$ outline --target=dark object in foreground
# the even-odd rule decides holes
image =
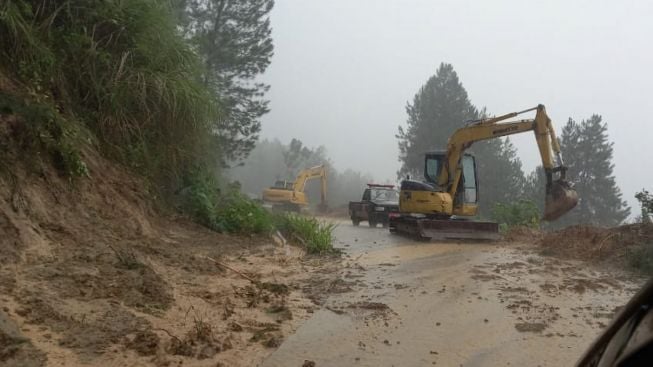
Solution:
[[[643,288],[620,310],[611,323],[584,354],[577,364],[578,367],[628,367],[651,366],[653,362],[653,278],[651,278]]]

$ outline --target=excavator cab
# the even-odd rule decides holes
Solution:
[[[453,200],[453,214],[461,216],[473,216],[477,214],[477,205],[479,196],[478,189],[477,170],[474,156],[470,153],[466,153],[461,157],[462,175],[459,185],[459,187]],[[430,152],[425,155],[425,163],[424,174],[427,182],[437,187],[437,179],[446,161],[446,152]],[[438,188],[439,191],[448,191],[448,188]]]

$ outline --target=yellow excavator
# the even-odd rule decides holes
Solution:
[[[444,239],[451,238],[474,239],[495,239],[499,237],[497,223],[469,220],[478,213],[478,184],[475,157],[465,152],[474,142],[496,138],[530,131],[534,132],[546,177],[546,193],[543,220],[552,221],[563,215],[575,207],[578,201],[578,195],[566,178],[567,168],[564,164],[560,150],[560,146],[550,119],[547,115],[543,104],[536,107],[496,117],[473,121],[468,125],[457,130],[449,137],[446,152],[426,152],[424,171],[425,182],[405,180],[401,183],[399,203],[399,213],[392,216],[389,223],[390,231],[416,236],[421,238]],[[537,111],[534,119],[507,121],[506,120],[531,111]]]
[[[264,190],[262,196],[264,204],[270,205],[273,209],[277,209],[287,211],[299,211],[308,205],[308,201],[305,192],[306,183],[310,180],[320,178],[320,193],[321,201],[318,207],[318,211],[322,211],[326,210],[327,174],[325,165],[319,165],[300,171],[294,182],[282,181],[276,181],[273,186]]]

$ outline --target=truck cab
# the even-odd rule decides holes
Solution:
[[[380,223],[384,227],[388,227],[389,217],[391,213],[397,213],[399,209],[399,196],[397,190],[391,185],[368,184],[363,193],[361,201],[349,203],[349,211],[350,217],[354,226],[358,226],[361,221],[368,221],[370,227],[375,227]]]

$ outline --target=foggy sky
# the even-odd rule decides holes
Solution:
[[[602,115],[614,145],[617,182],[636,215],[639,209],[633,195],[639,189],[652,186],[653,137],[648,109],[653,96],[653,49],[653,1],[517,1],[351,0],[277,0],[271,15],[275,54],[263,80],[270,84],[271,112],[263,118],[262,138],[278,138],[286,144],[293,136],[310,146],[325,145],[337,169],[351,168],[372,174],[378,180],[395,179],[398,168],[397,127],[406,123],[405,105],[443,61],[453,64],[473,104],[496,115],[545,104],[558,132],[570,116],[578,121],[595,113]],[[532,133],[511,136],[527,174],[540,162]]]

